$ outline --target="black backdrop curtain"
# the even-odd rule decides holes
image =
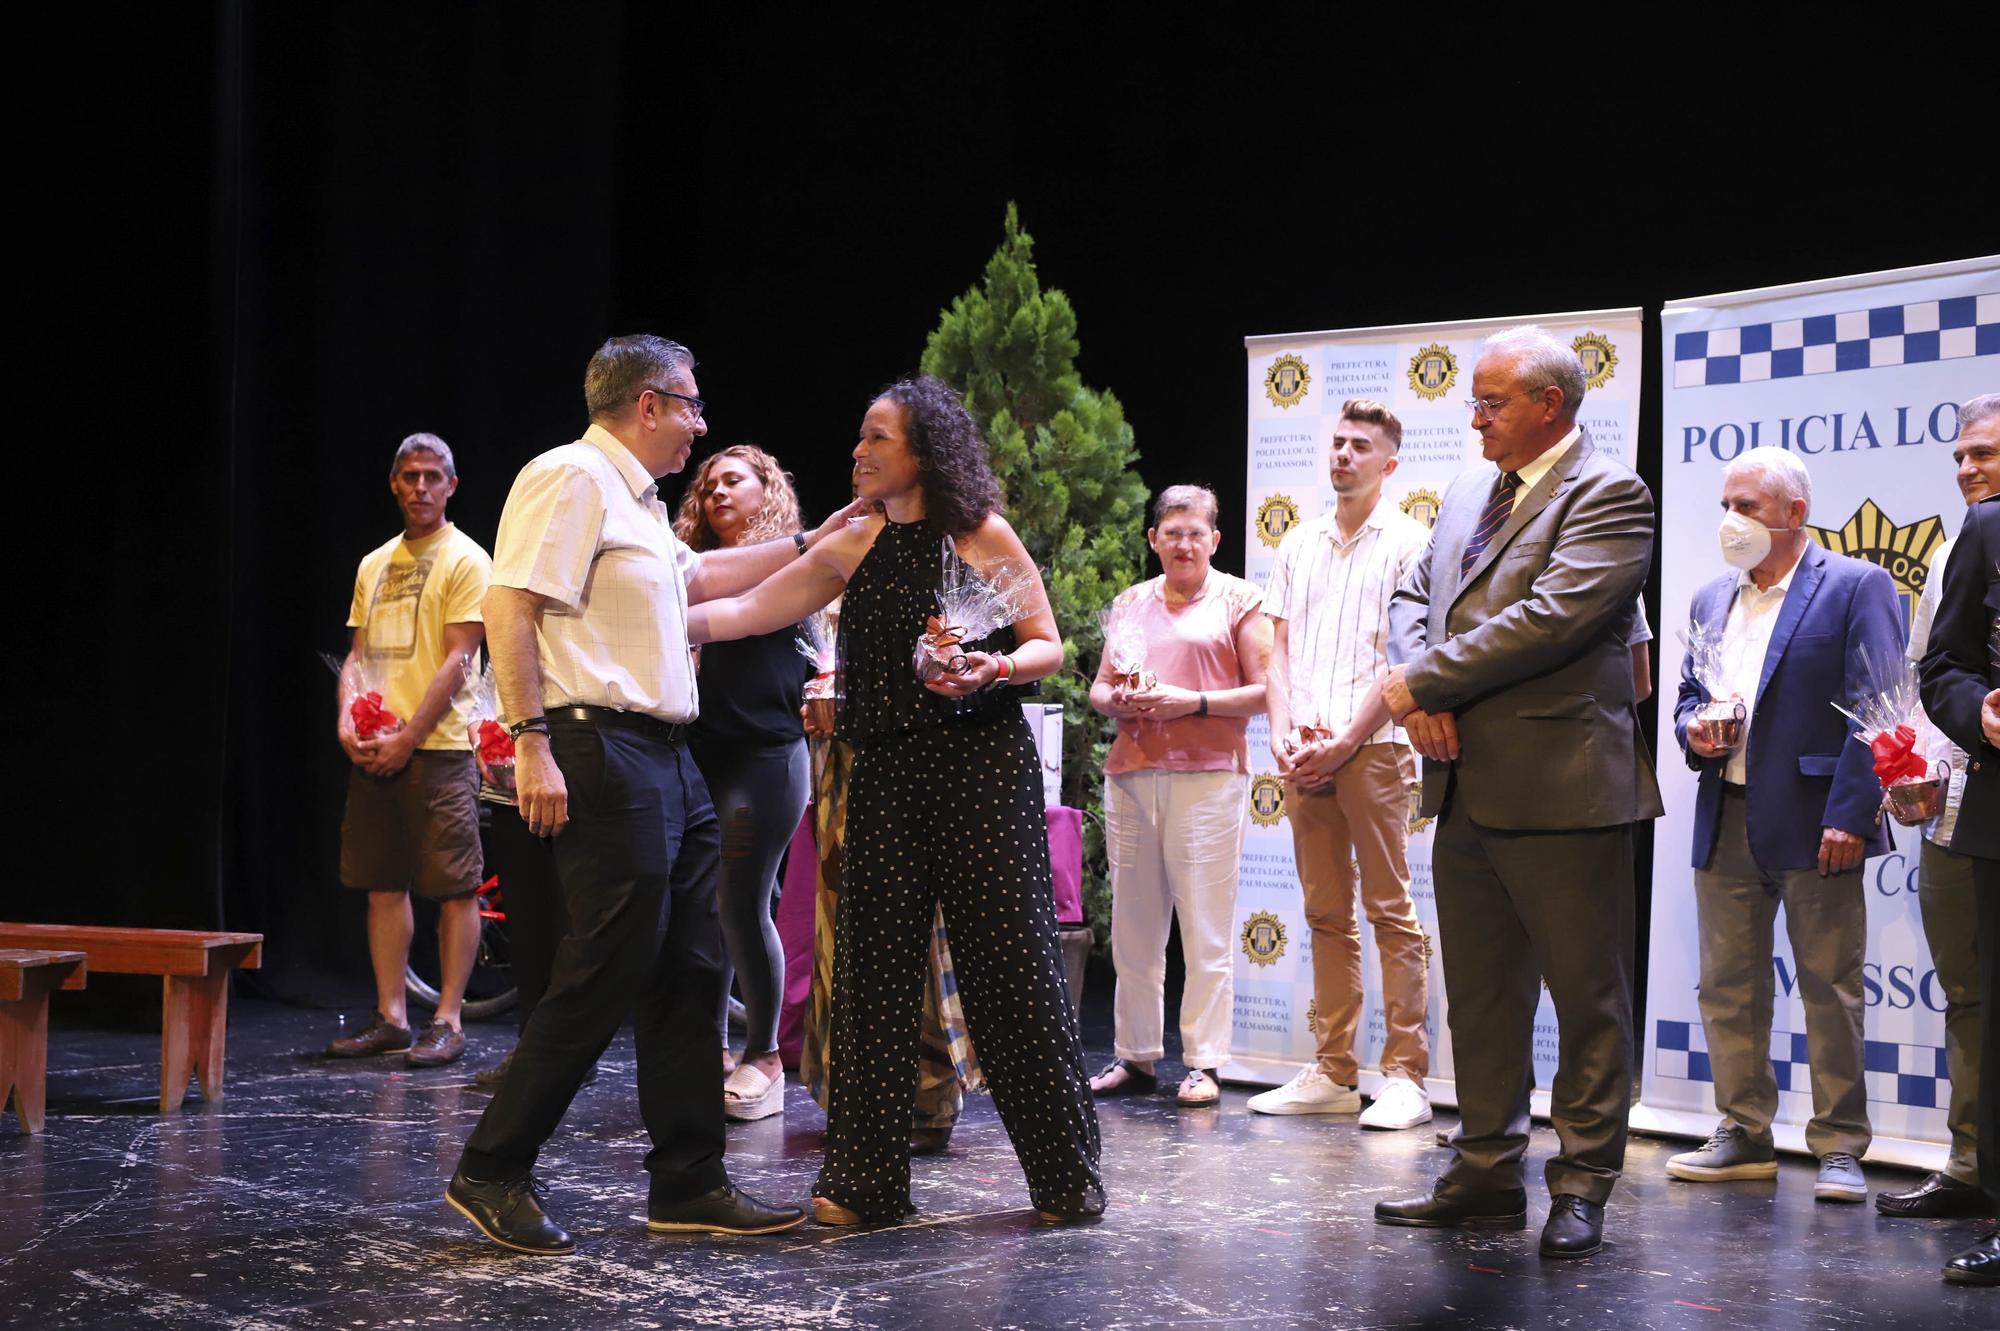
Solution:
[[[1926,48],[1923,79],[1869,102],[1778,52],[1779,34],[1737,34],[1766,48],[1755,71],[1718,71],[1709,52],[1672,67],[1620,53],[1620,86],[1550,80],[1519,33],[1376,33],[1374,42],[1138,30],[1082,19],[968,18],[963,28],[870,32],[738,7],[362,5],[327,13],[241,1],[125,15],[49,49],[62,79],[24,123],[36,245],[16,252],[53,337],[50,449],[17,458],[28,557],[54,573],[16,584],[45,652],[17,650],[14,688],[27,872],[0,889],[8,917],[257,929],[269,938],[259,988],[298,1001],[360,1004],[369,990],[359,905],[337,887],[337,830],[344,780],[321,650],[339,652],[355,562],[396,530],[385,474],[398,439],[423,428],[452,442],[464,476],[451,516],[489,548],[505,490],[522,461],[578,432],[583,362],[607,333],[656,330],[694,347],[716,445],[755,439],[792,466],[815,514],[842,498],[853,426],[874,387],[912,368],[940,308],[978,277],[1012,198],[1037,241],[1043,276],[1078,304],[1086,378],[1118,391],[1137,430],[1149,485],[1205,480],[1241,514],[1244,334],[1636,303],[1969,256],[1994,248],[1965,165],[1982,77],[1946,71]],[[1659,354],[1652,345],[1640,438],[1651,449]],[[92,994],[137,1005],[150,988],[107,980]],[[1241,530],[1227,518],[1220,566],[1242,568]]]

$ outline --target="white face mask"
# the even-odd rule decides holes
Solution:
[[[1732,511],[1724,515],[1719,528],[1719,539],[1722,556],[1726,563],[1740,570],[1750,570],[1760,563],[1769,555],[1773,543],[1771,530],[1741,513]]]

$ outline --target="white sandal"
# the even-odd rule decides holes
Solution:
[[[785,1083],[782,1068],[775,1079],[768,1077],[753,1065],[747,1062],[738,1065],[725,1081],[723,1106],[726,1117],[738,1121],[755,1121],[783,1112]]]

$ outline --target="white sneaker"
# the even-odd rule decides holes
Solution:
[[[1360,1114],[1358,1121],[1363,1129],[1398,1130],[1410,1128],[1432,1120],[1432,1111],[1426,1092],[1404,1076],[1390,1076],[1382,1085],[1369,1108]]]
[[[1275,1115],[1319,1114],[1349,1114],[1358,1112],[1361,1106],[1361,1098],[1356,1088],[1343,1086],[1333,1081],[1314,1063],[1306,1066],[1285,1085],[1250,1097],[1247,1106],[1254,1112]]]

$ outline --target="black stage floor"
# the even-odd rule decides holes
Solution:
[[[1661,1164],[1678,1145],[1635,1137],[1602,1255],[1580,1262],[1542,1262],[1534,1248],[1546,1200],[1532,1189],[1529,1229],[1496,1237],[1376,1227],[1371,1203],[1423,1189],[1447,1157],[1430,1130],[1364,1135],[1350,1118],[1254,1117],[1232,1089],[1219,1111],[1177,1112],[1167,1096],[1101,1106],[1110,1212],[1092,1228],[1039,1227],[990,1100],[976,1096],[948,1155],[916,1162],[917,1220],[867,1232],[806,1227],[775,1239],[699,1240],[648,1235],[630,1035],[621,1036],[542,1161],[554,1212],[581,1240],[572,1259],[517,1258],[483,1242],[439,1200],[461,1144],[485,1102],[469,1075],[505,1050],[511,1028],[474,1027],[473,1053],[457,1067],[417,1074],[394,1060],[330,1063],[314,1052],[330,1037],[330,1015],[240,1001],[232,1015],[227,1099],[157,1114],[157,1034],[58,1028],[52,1036],[48,1130],[32,1139],[0,1126],[0,1324],[24,1327],[417,1328],[910,1327],[1747,1327],[2000,1326],[2000,1292],[1944,1285],[1940,1262],[1974,1237],[1969,1223],[1887,1221],[1865,1206],[1814,1204],[1809,1163],[1789,1160],[1771,1185],[1670,1183]],[[772,1198],[804,1198],[816,1170],[821,1111],[794,1085],[785,1116],[731,1129],[731,1172],[747,1189]],[[1106,996],[1094,993],[1087,1028],[1095,1066],[1110,1042]],[[1542,1128],[1532,1147],[1536,1165],[1554,1143]],[[1875,1187],[1910,1177],[1872,1169]]]

